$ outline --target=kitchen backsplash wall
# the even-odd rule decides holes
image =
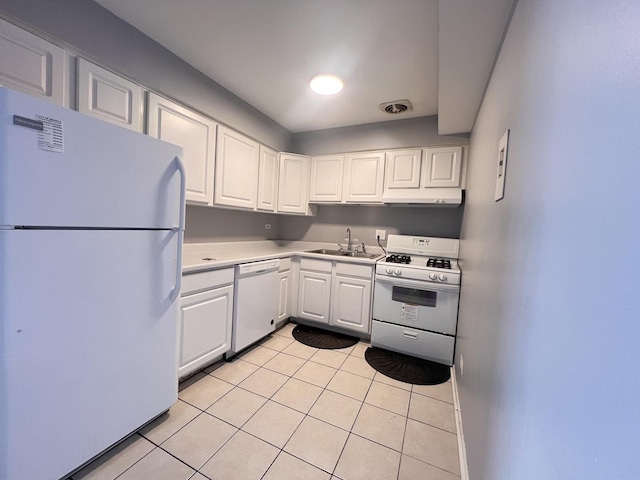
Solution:
[[[199,243],[279,239],[279,235],[281,216],[265,213],[257,213],[215,208],[203,207],[188,205],[186,213],[185,243]],[[271,228],[267,230],[264,224],[270,224]]]
[[[283,216],[280,220],[280,238],[284,240],[345,243],[344,238],[346,228],[351,228],[352,238],[369,245],[376,245],[375,229],[384,229],[388,233],[455,238],[459,237],[464,207],[398,207],[376,206],[319,206],[317,217],[303,217]]]
[[[460,144],[468,143],[470,134],[438,135],[437,124],[437,116],[429,116],[398,120],[305,132],[293,133],[293,142],[292,147],[294,152],[311,155],[357,151],[372,150],[418,146]]]
[[[87,59],[97,61],[104,66],[131,78],[142,84],[170,97],[278,150],[289,150],[291,145],[291,133],[259,111],[224,88],[130,25],[115,16],[95,2],[83,0],[52,1],[48,0],[1,0],[0,13],[12,21],[16,21],[46,34],[56,43],[64,42],[72,48],[87,53]]]

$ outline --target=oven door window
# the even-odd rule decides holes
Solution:
[[[427,307],[436,307],[437,299],[437,292],[433,291],[402,287],[398,286],[394,286],[392,292],[392,300],[395,301],[405,303],[414,304]]]

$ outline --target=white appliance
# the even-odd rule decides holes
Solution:
[[[179,157],[182,149],[160,141],[0,87],[0,479],[60,479],[169,408],[177,399],[177,334],[184,211],[184,173]]]
[[[460,240],[442,238],[389,235],[387,244],[388,256],[376,264],[374,301],[371,344],[378,347],[452,366],[456,333],[461,272],[457,264]]]
[[[234,355],[274,331],[278,312],[279,290],[279,277],[278,273],[281,260],[275,259],[237,265],[235,273],[233,322],[232,335],[232,347],[228,356]]]

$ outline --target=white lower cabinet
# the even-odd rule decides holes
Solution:
[[[306,258],[302,258],[300,264],[297,317],[304,319],[366,334],[370,334],[371,322],[372,288],[373,266],[348,262],[331,261]]]
[[[184,275],[181,303],[181,310],[179,330],[179,378],[190,374],[219,357],[231,349],[233,301],[233,290],[234,268],[225,269]]]
[[[333,280],[331,324],[340,327],[365,333],[369,333],[370,328],[371,300],[372,283],[370,279],[354,278],[335,275],[337,276]]]
[[[279,324],[291,316],[291,298],[292,294],[291,258],[285,258],[280,260],[279,283],[279,295],[278,308],[277,323]]]

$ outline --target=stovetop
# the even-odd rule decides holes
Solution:
[[[383,261],[387,263],[403,264],[410,265],[414,267],[424,266],[427,267],[452,270],[452,261],[449,259],[433,257],[427,257],[426,260],[422,257],[418,257],[414,259],[411,256],[402,254],[390,254]],[[454,267],[455,265],[455,259],[454,261]]]

